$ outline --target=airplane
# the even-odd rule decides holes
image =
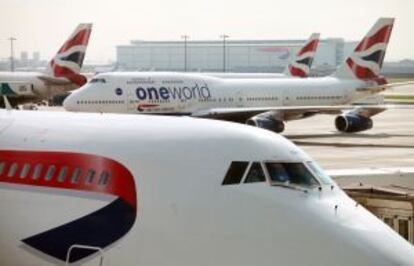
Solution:
[[[99,74],[88,83],[71,93],[62,104],[67,111],[148,114],[186,115],[194,117],[216,119],[243,123],[267,129],[278,133],[284,130],[286,121],[306,118],[320,113],[337,114],[335,125],[339,131],[348,133],[362,131],[372,128],[373,122],[370,117],[391,107],[402,108],[388,105],[373,105],[355,106],[350,104],[356,101],[396,86],[411,84],[410,82],[390,84],[379,74],[382,65],[394,22],[394,18],[380,18],[346,60],[332,76],[302,79],[296,78],[270,79],[222,79],[199,74],[148,72],[116,72]],[[349,111],[342,113],[343,109]]]
[[[223,72],[219,73],[215,72],[200,72],[205,75],[221,78],[247,78],[251,79],[260,78],[276,78],[299,77],[304,78],[309,76],[311,67],[314,59],[319,42],[320,34],[318,33],[313,33],[302,47],[298,51],[291,61],[285,69],[283,73],[241,73]]]
[[[280,135],[262,129],[234,123],[186,117],[140,116],[111,114],[0,110],[0,266],[27,265],[140,265],[173,266],[192,265],[203,266],[224,265],[228,266],[273,265],[343,266],[347,265],[366,266],[413,265],[414,247],[380,220],[346,195],[307,154]]]
[[[57,94],[75,89],[85,84],[87,81],[86,77],[80,73],[93,24],[86,23],[79,24],[75,30],[65,42],[56,54],[50,61],[47,68],[44,72],[0,72],[0,95],[5,95],[13,107],[17,107],[17,105],[29,102],[40,101],[44,99],[48,99]],[[0,105],[4,106],[3,98],[0,98]]]

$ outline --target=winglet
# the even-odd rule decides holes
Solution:
[[[298,77],[308,77],[310,73],[310,69],[312,65],[315,56],[319,41],[320,35],[319,33],[313,33],[302,48],[298,51],[296,55],[286,69],[285,69],[284,73],[289,76]]]

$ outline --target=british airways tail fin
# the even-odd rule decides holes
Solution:
[[[320,33],[313,33],[303,47],[298,51],[296,55],[292,61],[287,67],[284,72],[287,76],[300,77],[304,78],[309,76],[311,66],[313,62],[316,51],[319,41]]]
[[[75,30],[69,37],[49,63],[47,71],[48,75],[52,78],[63,78],[79,86],[81,86],[87,82],[86,77],[80,74],[80,70],[82,66],[90,36],[92,28],[92,24],[88,23],[79,24]]]
[[[381,82],[380,72],[393,27],[394,22],[394,18],[380,18],[370,30],[368,33],[356,47],[353,52],[337,70],[333,75],[338,78],[347,79],[351,79],[372,80]]]

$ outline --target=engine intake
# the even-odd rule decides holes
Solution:
[[[345,115],[337,116],[335,120],[335,125],[338,131],[349,133],[359,132],[362,131],[370,129],[373,127],[373,122],[370,118],[354,114],[349,114]]]
[[[256,116],[251,118],[246,121],[246,124],[257,127],[266,129],[274,132],[279,133],[284,131],[285,126],[283,121],[278,120],[271,116]]]

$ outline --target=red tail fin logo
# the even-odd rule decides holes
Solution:
[[[53,77],[58,78],[65,78],[70,81],[79,86],[81,86],[87,82],[86,78],[80,74],[80,70],[82,66],[85,54],[92,28],[92,24],[80,24],[68,39],[62,46],[59,50],[54,58],[50,61],[49,66],[49,71]]]
[[[295,60],[288,65],[288,74],[295,77],[300,77],[304,78],[309,76],[310,70],[316,51],[319,41],[319,34],[315,33],[311,35],[311,36],[303,47],[298,51],[296,55]]]
[[[351,55],[345,60],[345,62],[334,75],[341,78],[355,78],[363,80],[381,80],[380,73],[381,67],[382,67],[386,51],[390,38],[394,22],[394,18],[381,18],[376,23],[362,40],[358,44]]]

